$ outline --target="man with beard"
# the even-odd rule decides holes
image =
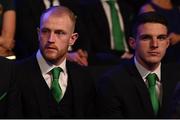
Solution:
[[[23,116],[26,118],[85,118],[92,117],[94,94],[93,82],[86,69],[86,68],[77,65],[77,64],[69,62],[65,59],[70,45],[73,45],[78,37],[78,33],[74,32],[76,20],[76,17],[72,11],[66,7],[60,6],[56,6],[48,9],[42,14],[40,22],[40,27],[38,30],[39,45],[39,49],[36,55],[16,63],[16,78],[18,81],[19,88],[21,93],[22,107]]]

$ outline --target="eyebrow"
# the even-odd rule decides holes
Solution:
[[[41,31],[44,30],[52,31],[57,32],[65,32],[65,31],[61,29],[57,29],[53,30],[46,27],[44,27],[40,29]]]
[[[139,36],[139,38],[146,37],[154,37],[153,35],[149,34],[143,34]],[[167,37],[169,36],[166,34],[160,34],[155,37]]]

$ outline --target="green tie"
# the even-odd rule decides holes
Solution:
[[[119,20],[118,13],[115,7],[115,0],[110,0],[106,2],[109,4],[111,13],[112,25],[112,30],[114,41],[115,49],[120,51],[124,51],[124,49],[125,51],[123,42],[124,34],[121,28]]]
[[[149,75],[145,78],[148,80],[148,88],[150,95],[152,105],[155,115],[157,115],[159,107],[159,102],[156,90],[156,80],[158,79],[156,74],[155,73],[152,73],[148,74]]]
[[[60,102],[62,95],[62,90],[60,86],[58,81],[59,79],[60,72],[64,71],[59,67],[55,67],[57,68],[53,68],[51,72],[52,74],[53,80],[52,81],[51,88],[52,94],[55,99],[57,102],[58,104]]]

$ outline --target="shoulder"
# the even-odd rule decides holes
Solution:
[[[180,64],[178,63],[162,63],[162,69],[167,69],[165,70],[171,71],[180,70]],[[175,71],[178,72],[180,71]]]
[[[106,72],[110,74],[106,74],[112,76],[113,78],[112,74],[115,75],[125,75],[125,73],[129,74],[130,71],[134,69],[131,68],[134,68],[134,62],[131,58],[131,60],[127,60],[121,61],[121,63],[113,67]]]
[[[1,78],[2,80],[5,76],[6,75],[11,73],[13,66],[13,62],[15,61],[7,59],[2,57],[0,57],[0,70]],[[8,75],[7,78],[9,77]]]
[[[133,86],[134,88],[134,82],[132,82],[132,78],[131,71],[129,71],[131,65],[127,63],[129,63],[130,62],[125,62],[125,63],[117,65],[113,67],[102,75],[96,82],[96,86],[97,94],[105,96],[112,96],[110,97],[114,96],[112,95],[119,96],[123,95],[123,91],[131,89]]]
[[[126,61],[124,61],[118,65],[112,67],[101,75],[99,81],[98,79],[98,84],[100,83],[101,85],[101,82],[108,84],[112,84],[119,85],[119,83],[129,82],[131,75],[132,77],[131,73],[136,71],[134,71],[135,66],[134,68],[134,63],[132,61],[128,60]]]
[[[0,64],[9,63],[13,61],[8,59],[7,58],[3,57],[1,57],[0,55]]]
[[[68,61],[67,59],[66,63],[67,69],[72,69],[70,70],[75,69],[82,69],[86,68],[74,62]]]
[[[162,64],[161,70],[163,78],[164,77],[166,77],[168,83],[171,84],[176,84],[179,80],[180,82],[180,64],[174,63],[169,63],[167,64]]]
[[[35,55],[31,56],[30,57],[15,61],[14,65],[16,70],[22,70],[23,72],[27,71],[27,70],[36,68],[38,65],[37,59],[36,59]],[[25,71],[23,71],[24,69]]]
[[[66,65],[67,71],[70,76],[75,76],[77,79],[77,77],[82,78],[87,77],[85,76],[89,76],[90,73],[88,67],[81,66],[78,64],[74,62],[66,61]]]
[[[14,62],[14,60],[10,60],[3,57],[0,57],[0,65],[1,69],[0,70],[3,71],[1,70],[6,71],[6,70],[10,71],[10,69],[12,66]]]

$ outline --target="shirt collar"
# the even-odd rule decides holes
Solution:
[[[57,66],[50,63],[45,60],[40,51],[39,49],[36,54],[36,56],[38,63],[40,67],[40,69],[42,73],[43,76],[48,73],[55,67],[59,67],[63,69],[63,73],[65,74],[67,72],[66,67],[66,59],[59,65]]]
[[[148,74],[151,73],[156,73],[156,74],[158,77],[158,81],[162,80],[161,79],[160,71],[161,69],[161,62],[159,65],[154,71],[150,71],[148,70],[139,63],[135,57],[134,56],[135,65],[139,72],[141,76],[145,81],[147,79],[145,79]]]

